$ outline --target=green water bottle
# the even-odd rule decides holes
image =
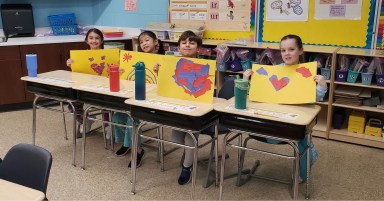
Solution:
[[[235,108],[238,109],[246,109],[247,97],[249,86],[249,81],[245,79],[240,79],[238,75],[237,78],[235,80],[235,87],[234,91],[235,101]]]

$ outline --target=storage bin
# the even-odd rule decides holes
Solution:
[[[358,77],[360,73],[355,71],[349,70],[348,69],[348,73],[347,82],[354,83],[356,82]]]
[[[120,42],[105,42],[104,47],[104,49],[115,49],[124,50],[125,48],[125,44]]]
[[[364,134],[372,136],[381,137],[382,135],[382,123],[380,119],[371,118],[367,123],[365,128],[365,132]]]
[[[384,86],[384,75],[382,74],[376,74],[376,82],[377,86]]]
[[[251,69],[252,67],[253,62],[250,60],[242,60],[240,61],[243,71],[244,71],[248,69]]]
[[[52,31],[54,35],[76,35],[77,33],[77,25],[67,25],[65,26],[52,26]]]
[[[330,80],[330,69],[328,68],[320,68],[321,72],[321,74],[325,79],[326,80]]]
[[[347,78],[347,71],[341,70],[336,70],[336,81],[341,82],[346,82]]]
[[[65,14],[52,15],[48,16],[48,17],[51,27],[56,26],[74,25],[76,24],[75,18],[75,14],[73,13],[67,13]]]
[[[350,114],[348,124],[348,132],[356,133],[360,134],[364,134],[365,120],[365,112],[361,111],[354,111]]]
[[[371,85],[373,73],[361,73],[362,80],[362,84],[365,85]]]

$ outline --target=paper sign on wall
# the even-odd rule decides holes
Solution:
[[[137,0],[125,0],[125,10],[128,11],[136,11],[137,9]]]
[[[71,68],[73,72],[85,73],[88,74],[97,75],[108,76],[108,68],[110,64],[119,64],[119,49],[103,49],[99,50],[70,50],[70,57],[73,61]]]
[[[255,64],[251,67],[253,72],[251,82],[251,87],[249,93],[249,99],[252,101],[282,104],[293,104],[312,103],[316,101],[316,83],[313,78],[316,74],[317,66],[317,62],[311,62],[289,66],[274,66]]]

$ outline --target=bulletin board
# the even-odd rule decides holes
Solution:
[[[189,18],[185,15],[177,17],[179,19],[173,19],[172,15],[177,13],[177,11],[185,10],[185,8],[178,9],[174,4],[180,4],[179,8],[183,6],[182,4],[188,4],[189,1],[169,0],[169,22],[178,24],[203,25],[206,27],[204,34],[204,39],[229,40],[244,39],[254,41],[256,34],[255,24],[256,6],[256,0],[210,0],[200,1],[192,0],[193,4],[197,4],[200,3],[200,11],[205,9],[209,12],[204,16],[200,16],[201,20],[196,20],[196,17],[194,16],[194,20],[190,20],[191,15],[189,15]],[[250,18],[249,23],[239,23],[236,21],[231,22],[231,20],[218,20],[215,22],[209,19],[217,17],[214,12],[210,12],[210,7],[214,6],[216,2],[216,5],[220,5],[221,9],[217,12],[223,12],[223,9],[229,10],[235,10],[239,2],[246,2],[248,7],[250,10],[246,12],[241,11],[242,15],[240,16],[243,18],[245,17]],[[231,14],[226,14],[220,13],[220,15],[228,18]],[[190,14],[197,9],[190,9]],[[184,17],[186,19],[181,19]],[[182,12],[179,13],[182,15]],[[248,2],[250,5],[249,7]],[[236,13],[235,16],[236,19]]]
[[[266,0],[260,0],[260,12],[259,37],[259,41],[266,42],[279,42],[282,37],[288,34],[294,34],[299,35],[306,44],[326,45],[349,46],[356,47],[371,48],[376,0],[362,0],[362,12],[360,20],[314,20],[315,6],[315,0],[309,0],[308,21],[296,22],[266,21]]]

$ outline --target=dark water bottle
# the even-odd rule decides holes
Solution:
[[[146,84],[145,77],[146,79],[145,64],[142,62],[138,62],[134,65],[135,71],[135,99],[138,100],[145,100],[146,96]]]
[[[120,90],[119,68],[119,66],[115,64],[112,64],[110,67],[109,75],[110,85],[110,91],[113,92],[119,92]]]

